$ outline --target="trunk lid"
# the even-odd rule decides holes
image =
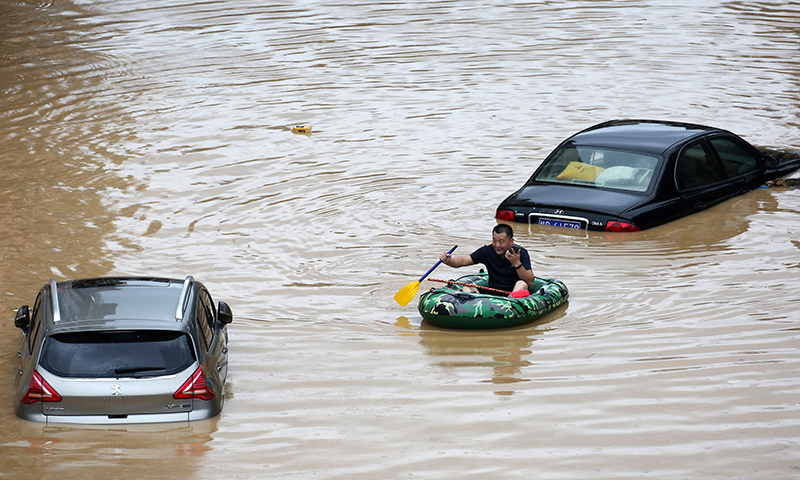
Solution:
[[[59,402],[42,404],[44,414],[56,416],[80,416],[91,415],[115,418],[131,415],[176,413],[193,411],[193,400],[176,400],[173,395],[193,372],[196,364],[181,373],[162,377],[140,378],[108,378],[100,379],[60,378],[45,370],[39,370],[42,376],[63,399]]]

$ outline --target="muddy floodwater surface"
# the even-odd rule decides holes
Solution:
[[[564,281],[571,291],[569,303],[538,322],[510,330],[465,332],[439,330],[422,322],[414,301],[401,308],[393,294],[428,270],[452,244],[464,255],[490,242],[496,204],[519,187],[562,138],[591,125],[620,117],[688,121],[729,129],[757,146],[800,149],[800,8],[795,2],[539,1],[323,2],[22,0],[0,4],[0,138],[0,478],[292,478],[787,479],[800,477],[800,188],[762,188],[661,227],[628,235],[582,234],[516,224],[516,241],[530,250],[535,274]],[[227,400],[221,416],[198,423],[108,427],[47,426],[18,420],[12,408],[20,335],[12,316],[46,281],[102,275],[194,275],[233,308]],[[471,271],[440,266],[435,277],[454,278]],[[295,125],[311,125],[311,132],[291,132]]]

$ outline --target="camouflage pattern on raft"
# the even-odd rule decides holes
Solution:
[[[533,321],[551,312],[566,302],[569,294],[566,286],[558,280],[541,278],[537,277],[533,285],[529,288],[530,296],[522,298],[505,297],[487,294],[462,292],[459,285],[447,284],[440,288],[434,288],[420,296],[418,310],[425,320],[431,324],[439,327],[457,329],[490,329],[505,328],[522,325]],[[453,281],[481,286],[488,286],[488,273],[479,273],[461,277]]]

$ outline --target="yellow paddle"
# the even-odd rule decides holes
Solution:
[[[418,280],[415,281],[408,284],[399,291],[398,291],[394,297],[399,305],[404,306],[408,304],[415,296],[420,286],[420,282],[426,278],[442,261],[440,260]],[[453,252],[457,248],[456,244],[448,253],[449,254]]]

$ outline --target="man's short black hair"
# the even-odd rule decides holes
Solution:
[[[492,232],[497,234],[501,234],[505,233],[508,238],[513,238],[513,229],[510,225],[504,224],[498,224],[493,228]]]

